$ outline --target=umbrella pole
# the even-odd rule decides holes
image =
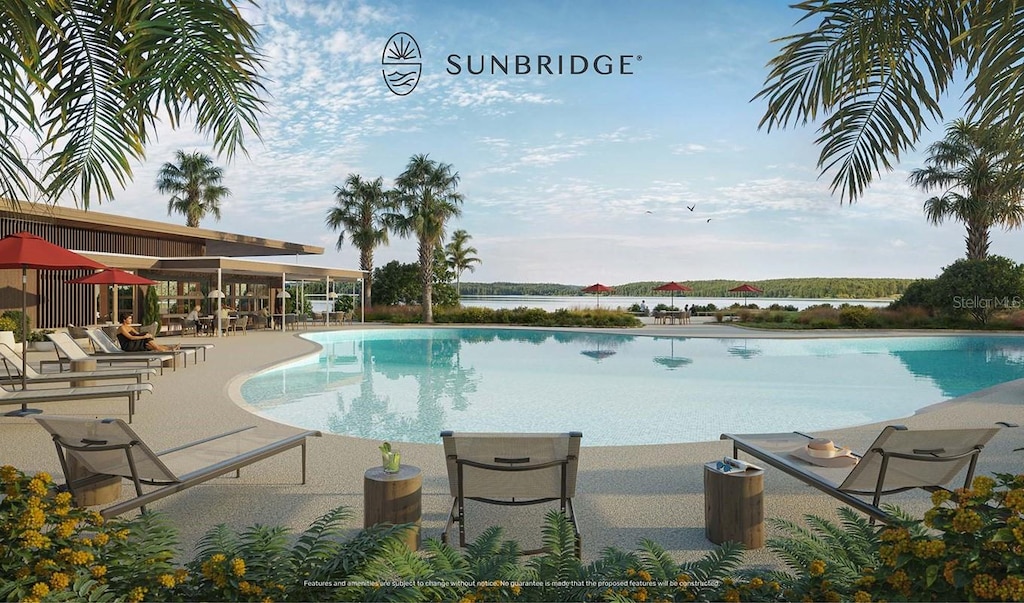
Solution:
[[[22,266],[22,355],[21,380],[22,390],[26,390],[27,347],[27,333],[28,329],[27,314],[27,269]],[[41,414],[40,410],[27,408],[27,403],[23,401],[20,409],[6,413],[5,416],[21,417],[33,414]]]

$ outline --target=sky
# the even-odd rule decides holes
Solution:
[[[263,0],[245,13],[260,32],[267,79],[267,106],[260,122],[262,139],[247,138],[248,156],[216,157],[209,140],[189,129],[162,129],[125,189],[91,210],[184,224],[182,215],[167,216],[167,197],[155,191],[156,171],[179,150],[208,152],[224,169],[231,196],[221,203],[222,219],[205,218],[202,227],[325,247],[325,255],[297,258],[303,264],[358,268],[358,251],[346,243],[336,251],[337,234],[324,224],[337,188],[350,173],[392,184],[414,154],[426,154],[458,171],[464,206],[447,230],[466,229],[482,263],[461,280],[587,284],[724,278],[742,281],[792,277],[931,277],[964,255],[964,226],[955,222],[936,227],[925,220],[921,207],[928,195],[909,186],[907,174],[923,165],[927,145],[941,138],[946,123],[962,115],[959,96],[944,99],[944,115],[892,171],[875,180],[863,197],[851,206],[829,192],[830,174],[819,176],[814,125],[767,133],[757,127],[766,105],[752,100],[765,82],[767,63],[781,46],[771,40],[797,32],[800,13],[779,0],[647,0],[638,3],[507,1],[452,2]],[[412,92],[396,96],[381,75],[385,46],[398,31],[414,38],[422,56],[418,82]],[[530,74],[474,73],[490,55],[531,57]],[[395,237],[375,252],[375,264],[416,261],[416,241]],[[538,56],[586,58],[587,73],[537,73]],[[993,231],[992,253],[1024,258],[1022,235]],[[594,56],[611,56],[615,66],[608,75],[594,73]]]

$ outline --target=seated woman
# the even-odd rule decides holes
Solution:
[[[180,345],[172,347],[165,346],[157,343],[153,335],[147,333],[145,334],[136,331],[132,325],[132,313],[125,312],[121,314],[120,319],[121,324],[117,332],[117,338],[122,350],[130,352],[143,351],[166,352],[173,351],[179,349]]]

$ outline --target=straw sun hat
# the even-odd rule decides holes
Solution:
[[[828,467],[841,467],[850,466],[856,463],[858,459],[852,453],[851,449],[847,447],[838,448],[829,438],[814,438],[804,446],[790,453],[796,457],[813,464]]]

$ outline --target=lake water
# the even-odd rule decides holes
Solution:
[[[670,305],[671,297],[647,297],[601,296],[599,301],[594,295],[582,296],[473,296],[465,295],[460,299],[464,307],[485,307],[495,309],[509,309],[519,307],[540,308],[548,311],[586,307],[627,308],[644,300],[651,309],[660,304]],[[673,303],[680,308],[688,304],[702,306],[712,303],[721,308],[730,306],[735,303],[756,304],[760,307],[767,307],[773,304],[791,305],[799,309],[827,303],[837,306],[846,303],[871,307],[884,307],[889,305],[892,300],[882,299],[821,299],[746,297],[716,297],[676,296]]]

